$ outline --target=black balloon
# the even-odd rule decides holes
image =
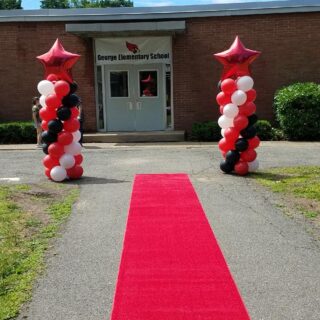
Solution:
[[[236,141],[235,146],[237,151],[242,152],[246,150],[247,150],[248,146],[248,142],[247,139],[243,138],[241,138]]]
[[[76,92],[78,88],[78,86],[76,82],[71,83],[69,84],[70,86],[70,90],[69,94],[72,94]]]
[[[68,120],[71,116],[71,112],[70,108],[64,107],[57,109],[57,117],[61,120],[63,121]]]
[[[61,121],[57,119],[55,119],[50,121],[49,120],[48,126],[49,132],[56,133],[56,134],[62,131],[63,129],[63,125]]]
[[[226,153],[226,162],[233,166],[239,161],[240,157],[240,153],[236,150],[231,150]]]
[[[240,133],[243,138],[250,139],[254,137],[256,135],[257,131],[255,127],[255,126],[252,125],[240,131]]]
[[[57,134],[49,131],[44,131],[42,134],[42,141],[47,144],[53,143],[53,142],[57,141]]]
[[[70,108],[78,105],[79,103],[79,98],[78,96],[74,94],[71,94],[66,96],[62,99],[62,103],[64,107],[66,107]]]
[[[48,148],[50,144],[43,144],[42,149],[45,154],[48,154]]]
[[[249,124],[247,125],[250,126],[251,126],[255,124],[258,120],[258,116],[256,114],[252,114],[252,115],[248,117]]]
[[[222,161],[220,164],[220,168],[223,172],[227,173],[231,173],[234,169],[234,164],[231,164],[225,161]]]

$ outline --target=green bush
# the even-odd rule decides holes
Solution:
[[[262,140],[272,140],[273,136],[272,127],[269,121],[265,120],[258,120],[255,126],[257,130],[257,134],[261,141]]]
[[[192,140],[203,141],[219,141],[221,138],[221,129],[218,124],[217,122],[209,121],[211,122],[195,123],[193,124],[191,134],[191,138]]]
[[[36,130],[32,122],[7,122],[9,123],[4,123],[0,124],[0,144],[4,144],[17,143],[17,144],[24,143],[36,143]]]
[[[320,85],[313,83],[297,83],[279,90],[276,94],[274,100],[274,107],[277,120],[285,135],[291,140],[320,140]]]

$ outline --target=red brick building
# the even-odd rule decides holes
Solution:
[[[258,93],[257,112],[260,118],[272,120],[273,116],[272,105],[274,93],[278,88],[296,82],[313,81],[318,82],[320,78],[320,3],[316,0],[296,0],[292,1],[280,1],[171,7],[46,10],[22,10],[0,11],[0,121],[31,120],[31,97],[37,94],[36,85],[43,77],[43,68],[35,57],[49,51],[56,38],[60,39],[65,49],[83,56],[73,69],[73,76],[79,85],[78,93],[82,98],[85,111],[85,129],[92,132],[103,131],[189,130],[195,121],[217,120],[219,114],[215,99],[222,66],[212,58],[212,54],[228,49],[237,34],[248,48],[262,51],[262,55],[252,65],[255,87]],[[151,97],[144,93],[153,91]]]

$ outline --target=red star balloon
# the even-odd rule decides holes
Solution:
[[[221,78],[223,80],[227,78],[242,76],[246,75],[250,75],[250,71],[249,66],[261,53],[261,52],[245,48],[238,35],[235,40],[229,49],[219,53],[213,55],[224,67],[223,72]]]
[[[71,53],[65,50],[59,40],[57,39],[51,49],[46,53],[42,55],[37,57],[44,66],[45,70],[45,79],[51,74],[55,74],[59,80],[65,80],[73,83],[71,72],[72,67],[80,57],[80,55]]]
[[[147,79],[141,80],[141,82],[146,83],[153,83],[154,81],[154,80],[151,76],[151,74],[149,74]]]

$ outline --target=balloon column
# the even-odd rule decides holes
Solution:
[[[81,154],[81,146],[79,142],[81,135],[79,130],[80,124],[77,118],[79,114],[77,106],[79,99],[75,92],[78,89],[76,83],[72,81],[71,68],[81,56],[65,51],[61,43],[57,39],[51,49],[46,53],[37,57],[44,66],[45,70],[45,80],[40,81],[37,87],[40,94],[40,103],[42,107],[40,110],[40,117],[42,120],[42,128],[44,131],[42,134],[43,150],[46,155],[43,160],[46,176],[51,179],[58,182],[62,181],[68,178],[75,179],[82,177],[83,169],[81,165],[83,158]]]
[[[224,66],[220,84],[221,91],[217,95],[217,101],[220,106],[221,117],[219,118],[218,123],[221,128],[221,134],[223,138],[219,142],[219,148],[225,160],[220,163],[221,170],[226,173],[230,173],[233,171],[240,175],[245,175],[249,172],[257,171],[259,165],[255,149],[259,146],[260,141],[256,134],[256,129],[254,125],[257,121],[255,100],[256,98],[256,92],[253,88],[254,82],[250,75],[249,66],[260,54],[260,52],[245,48],[238,36],[230,48],[223,52],[213,55]]]

